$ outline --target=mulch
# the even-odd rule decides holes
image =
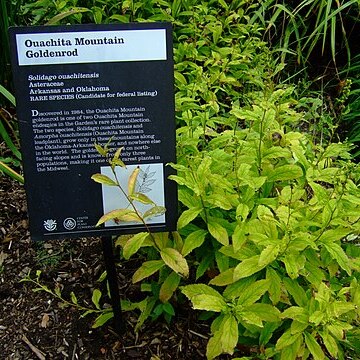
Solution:
[[[8,177],[0,175],[0,359],[149,359],[153,360],[178,359],[205,359],[206,347],[210,332],[209,323],[200,321],[196,318],[197,314],[187,305],[177,310],[177,314],[169,325],[161,319],[146,322],[140,332],[135,333],[134,328],[139,312],[123,312],[127,332],[120,336],[114,331],[112,321],[97,329],[91,328],[96,316],[92,315],[81,317],[83,313],[74,307],[64,307],[61,301],[45,291],[34,291],[36,286],[28,282],[19,282],[29,274],[34,277],[37,271],[41,270],[40,283],[53,290],[56,286],[60,289],[63,297],[69,299],[70,293],[74,292],[80,304],[93,308],[91,297],[94,288],[104,286],[96,280],[105,271],[100,238],[86,238],[46,242],[33,242],[29,236],[25,193],[22,186]],[[118,264],[118,280],[121,298],[135,301],[141,294],[138,288],[129,281],[138,264],[134,260]],[[106,288],[101,290],[106,294]]]

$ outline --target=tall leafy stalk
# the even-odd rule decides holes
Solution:
[[[8,85],[9,83],[10,56],[10,52],[9,41],[7,30],[10,26],[9,19],[11,19],[11,14],[9,14],[7,6],[8,2],[4,0],[0,2],[0,37],[2,48],[0,55],[0,69],[2,69],[0,73],[0,84]]]

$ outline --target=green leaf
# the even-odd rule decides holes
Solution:
[[[170,303],[164,303],[163,305],[162,303],[162,307],[164,311],[164,312],[172,316],[173,316],[175,315],[175,311],[173,307]]]
[[[309,323],[307,321],[306,323],[297,321],[298,320],[293,320],[290,327],[290,330],[292,334],[301,333],[309,327]]]
[[[336,339],[341,341],[342,340],[344,339],[346,331],[350,330],[353,328],[352,325],[349,324],[345,322],[338,321],[334,321],[332,324],[328,324],[327,327],[327,328]]]
[[[210,311],[219,312],[225,311],[227,307],[226,303],[223,298],[219,298],[218,296],[215,296],[207,294],[201,294],[192,297],[191,300],[194,309]]]
[[[100,145],[96,143],[94,144],[95,148],[99,154],[105,157],[107,156],[108,150],[103,147]]]
[[[235,317],[230,314],[226,314],[221,320],[220,324],[218,324],[218,329],[214,333],[213,337],[210,338],[207,345],[207,351],[206,353],[207,359],[213,359],[217,356],[223,353],[233,354],[235,347],[238,342],[238,324]],[[215,321],[216,321],[220,318],[218,317]]]
[[[47,25],[53,25],[59,23],[59,21],[71,15],[77,14],[79,13],[91,11],[87,8],[83,7],[75,7],[71,9],[56,15],[44,24]]]
[[[142,232],[136,234],[129,239],[125,244],[123,250],[123,255],[125,259],[128,259],[140,249],[143,244],[145,240],[149,235],[150,234],[146,232]]]
[[[236,209],[236,217],[242,221],[245,221],[247,219],[249,212],[249,207],[245,204],[242,203],[238,205]]]
[[[222,335],[221,331],[216,331],[212,337],[209,340],[207,344],[206,357],[209,360],[211,360],[215,358],[222,353],[221,339],[221,335]]]
[[[174,76],[177,81],[184,85],[188,84],[187,83],[186,79],[180,72],[176,71],[174,71]]]
[[[171,272],[167,278],[165,280],[161,286],[159,294],[159,299],[164,303],[166,303],[172,296],[174,292],[177,288],[180,282],[181,277],[176,273],[175,272]]]
[[[308,324],[309,323],[309,319],[308,310],[302,307],[294,306],[292,306],[286,309],[285,309],[281,315],[282,318],[290,318],[299,322]]]
[[[253,304],[258,300],[259,300],[262,295],[267,291],[269,287],[269,283],[268,280],[262,280],[254,282],[253,284],[249,285],[247,289],[243,292],[239,294],[239,296],[237,300],[237,304],[245,306]]]
[[[152,234],[152,238],[153,238],[157,247],[161,250],[164,248],[168,247],[169,239],[169,233],[167,232],[158,232],[160,233],[156,233]]]
[[[321,235],[318,240],[319,242],[328,244],[335,241],[338,241],[344,238],[352,232],[351,228],[350,227],[348,228],[340,228],[327,230],[323,233]]]
[[[16,105],[16,101],[14,95],[11,94],[5,87],[0,84],[0,94],[4,95],[4,97],[8,99],[14,107]]]
[[[299,334],[292,334],[290,330],[287,330],[278,340],[276,344],[276,350],[281,350],[289,346],[295,342],[302,334],[298,333]]]
[[[246,310],[253,313],[261,319],[268,322],[276,322],[280,321],[280,311],[275,307],[269,304],[257,303],[249,305]]]
[[[118,185],[115,181],[111,179],[108,176],[101,174],[98,173],[91,176],[91,179],[98,183],[99,183],[110,186],[118,186]]]
[[[224,272],[224,271],[228,270],[229,266],[229,257],[228,257],[219,251],[217,249],[215,252],[215,258],[217,267],[220,272]]]
[[[205,284],[191,284],[193,285],[189,285],[181,287],[181,290],[184,295],[191,301],[193,297],[201,294],[218,297],[219,299],[223,299],[222,295],[214,289],[211,287]]]
[[[7,165],[2,161],[0,161],[0,173],[2,172],[7,175],[23,184],[24,184],[24,177]],[[1,127],[1,122],[0,125]]]
[[[298,354],[300,349],[300,355],[302,351],[302,349],[301,348],[303,344],[303,341],[301,336],[300,336],[296,338],[296,339],[292,344],[287,347],[283,348],[281,352],[280,360],[298,360],[299,358]]]
[[[268,290],[270,298],[273,304],[275,305],[280,301],[281,293],[281,281],[279,276],[275,270],[269,267],[266,270],[266,280],[267,278],[269,284],[269,288]]]
[[[343,314],[353,310],[356,309],[356,305],[354,303],[341,301],[334,301],[332,304],[332,309],[336,317],[340,317]]]
[[[160,253],[161,257],[167,266],[168,266],[177,273],[185,277],[188,277],[189,273],[189,268],[186,259],[176,250],[172,248],[163,248]]]
[[[177,223],[177,228],[180,229],[187,225],[199,215],[203,209],[201,208],[196,207],[184,211],[180,216]]]
[[[221,336],[221,344],[222,352],[227,353],[232,355],[236,346],[238,342],[238,324],[235,317],[234,316],[230,314],[226,314],[223,319],[220,326]]]
[[[251,276],[251,277],[244,278],[237,281],[232,284],[228,285],[223,293],[223,295],[226,299],[233,300],[239,296],[239,294],[243,294],[242,293],[247,291],[248,287],[255,282],[256,277],[255,276]]]
[[[96,225],[97,226],[98,226],[106,222],[111,220],[122,221],[128,222],[133,221],[141,222],[141,220],[135,212],[131,210],[127,209],[117,209],[109,212],[103,215],[99,220]]]
[[[274,331],[278,328],[280,324],[278,323],[270,322],[266,322],[268,323],[265,323],[262,330],[261,331],[259,339],[259,345],[263,346],[267,344],[270,340],[272,337]]]
[[[323,242],[323,244],[325,248],[329,253],[332,257],[332,258],[336,260],[340,267],[345,270],[348,274],[349,275],[351,275],[351,269],[349,265],[349,259],[344,251],[340,245],[334,242],[326,241],[328,242]]]
[[[291,157],[291,153],[289,149],[280,147],[278,146],[274,146],[270,148],[265,150],[263,154],[263,159],[269,158],[270,159],[285,158],[289,158]]]
[[[163,260],[151,260],[143,263],[141,267],[135,272],[132,278],[133,283],[139,282],[140,281],[152,275],[164,266],[165,264]]]
[[[162,215],[166,212],[166,208],[162,206],[155,206],[145,212],[143,215],[143,219],[145,219],[153,217]]]
[[[97,328],[102,326],[108,321],[114,317],[114,315],[112,311],[108,312],[106,312],[100,315],[96,318],[94,323],[92,326],[92,328]]]
[[[84,313],[82,313],[80,317],[83,318],[90,314],[94,314],[92,313],[96,312],[96,310],[89,310],[85,311]]]
[[[154,204],[154,202],[145,195],[146,194],[136,192],[130,195],[129,196],[129,197],[131,200],[140,202],[144,204]]]
[[[234,281],[247,277],[261,270],[266,266],[264,265],[259,265],[259,261],[260,255],[256,255],[254,256],[244,260],[239,264],[235,267],[234,274]]]
[[[206,197],[206,202],[207,202],[214,207],[218,207],[224,210],[228,210],[232,209],[232,205],[230,200],[223,194],[218,194],[214,193],[216,194],[212,194]]]
[[[295,179],[297,179],[303,176],[303,172],[301,168],[299,166],[295,165],[282,165],[284,166],[279,166],[274,168],[272,172],[268,174],[263,174],[268,176],[267,177],[267,182],[283,181]]]
[[[229,241],[228,234],[225,228],[218,223],[215,218],[210,218],[207,223],[210,234],[220,243],[225,246],[229,245]]]
[[[147,297],[147,298],[140,302],[139,304],[139,308],[141,312],[138,318],[137,324],[136,324],[135,328],[135,332],[138,332],[141,327],[149,316],[150,316],[157,301],[158,300],[154,297]]]
[[[293,298],[296,304],[301,307],[306,307],[308,302],[308,299],[304,290],[299,284],[296,280],[292,280],[288,278],[284,278],[283,281],[284,284],[286,289],[290,294]]]
[[[279,245],[273,244],[269,245],[261,252],[259,259],[259,265],[262,266],[266,266],[274,261],[277,257],[279,253],[280,249]]]
[[[101,291],[98,289],[94,289],[92,295],[92,301],[95,306],[99,311],[100,309],[100,302],[99,304],[102,295]]]
[[[304,255],[296,254],[288,254],[283,257],[282,260],[285,265],[286,270],[288,274],[291,279],[297,279],[299,275],[299,271],[304,268],[306,259]]]
[[[210,252],[206,252],[203,256],[196,270],[196,280],[197,280],[204,275],[207,270],[210,266],[213,260],[213,256]]]
[[[309,322],[313,323],[316,326],[318,326],[324,318],[326,314],[325,312],[321,311],[314,311],[309,317]]]
[[[111,162],[111,167],[114,168],[116,167],[114,166],[119,166],[123,168],[126,168],[126,166],[122,160],[118,159],[112,159]]]
[[[261,318],[250,310],[246,311],[244,310],[237,316],[241,316],[241,321],[245,321],[247,323],[251,325],[254,325],[261,328],[263,327],[263,322]]]
[[[199,247],[204,243],[207,232],[206,230],[198,229],[200,230],[196,230],[188,235],[184,242],[184,244],[181,252],[183,256],[185,256],[189,254],[194,249]]]
[[[71,292],[70,295],[72,303],[76,305],[78,304],[78,301],[76,296],[74,292]]]
[[[305,331],[304,334],[304,339],[307,346],[311,354],[313,355],[314,359],[315,360],[321,360],[325,359],[325,355],[320,346],[316,340],[313,335]]]
[[[339,351],[337,343],[333,336],[326,331],[322,332],[320,332],[320,334],[322,338],[324,344],[327,349],[334,359],[338,358],[338,351]]]
[[[56,285],[58,286],[55,286],[54,291],[56,295],[60,298],[62,297],[61,293],[61,289],[60,286]],[[48,292],[51,293],[51,292],[46,286],[42,286],[43,290]]]
[[[234,275],[233,277],[234,272],[234,268],[230,268],[223,272],[218,275],[209,282],[209,284],[217,286],[222,286],[232,284],[234,281]]]
[[[118,160],[120,157],[121,153],[124,148],[125,147],[122,147],[118,148],[114,154],[113,159],[114,160]]]
[[[232,236],[232,244],[235,252],[237,252],[243,245],[246,241],[247,225],[246,223],[242,222],[243,223],[238,223],[235,228],[234,232]]]

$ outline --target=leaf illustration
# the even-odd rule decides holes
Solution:
[[[147,175],[147,179],[148,179],[152,177],[156,174],[156,172],[152,172]]]
[[[144,193],[152,192],[150,191],[153,189],[146,187],[140,187],[139,190],[139,192]]]

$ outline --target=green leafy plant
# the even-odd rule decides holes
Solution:
[[[125,259],[137,256],[141,264],[132,277],[133,283],[139,284],[143,297],[132,303],[124,301],[123,308],[140,312],[135,331],[139,330],[146,320],[163,317],[170,322],[184,297],[211,322],[211,337],[207,346],[207,358],[212,359],[223,353],[257,359],[294,359],[357,358],[360,352],[359,325],[359,301],[360,167],[351,160],[352,145],[339,141],[335,135],[339,119],[347,114],[346,100],[357,94],[349,82],[329,102],[323,86],[320,93],[290,83],[300,75],[308,82],[304,71],[279,84],[289,54],[295,55],[301,64],[305,64],[317,46],[321,53],[330,47],[332,61],[337,60],[337,39],[343,37],[345,49],[350,50],[344,20],[358,11],[355,1],[338,2],[304,1],[286,4],[275,0],[257,3],[246,1],[163,1],[81,2],[86,11],[77,14],[68,12],[80,4],[75,1],[66,4],[42,2],[28,8],[37,23],[52,20],[61,23],[91,22],[172,21],[174,29],[175,95],[177,130],[177,164],[170,164],[178,173],[170,178],[179,184],[179,216],[176,233],[154,233],[146,232],[118,237],[115,241]],[[120,209],[104,214],[97,225],[110,221],[134,221],[146,225],[146,213],[139,212],[138,206],[143,201],[156,212],[163,212],[135,185],[140,173],[138,167],[132,171],[125,187],[118,181],[115,168],[126,170],[121,158],[121,149],[112,152],[109,144],[95,147],[108,161],[113,177],[96,174],[92,178],[99,183],[117,188],[127,201]],[[113,316],[111,310],[100,313],[96,324],[100,326]],[[275,54],[267,45],[274,44]]]
[[[345,52],[348,64],[350,64],[351,56],[351,50],[348,39],[354,25],[358,22],[357,18],[359,9],[357,0],[341,1],[321,1],[323,0],[311,1],[304,0],[297,3],[286,3],[275,0],[265,2],[260,5],[260,8],[255,11],[252,20],[253,22],[260,21],[265,28],[271,41],[282,55],[282,61],[290,54],[296,56],[297,62],[305,65],[316,47],[319,54],[323,55],[327,49],[330,49],[330,57],[335,67],[338,60],[338,53]]]
[[[113,316],[113,311],[109,308],[101,309],[100,305],[100,301],[102,294],[99,289],[94,289],[92,295],[92,302],[95,307],[91,307],[81,305],[78,300],[74,292],[70,292],[70,299],[65,299],[62,293],[61,287],[56,285],[52,291],[48,286],[43,284],[40,279],[41,275],[41,271],[37,270],[34,278],[30,273],[19,281],[22,282],[29,283],[35,287],[31,291],[38,292],[45,292],[49,294],[54,298],[58,300],[63,307],[74,307],[79,311],[83,313],[82,317],[86,316],[90,314],[96,314],[97,317],[93,325],[94,328],[101,326],[108,320],[110,320]]]
[[[96,316],[92,324],[92,328],[97,328],[104,325],[114,317],[113,311],[111,307],[107,305],[103,307],[102,303],[106,302],[106,297],[111,298],[109,293],[103,293],[99,288],[95,288],[92,293],[91,298],[92,308],[88,304],[82,305],[74,292],[70,292],[70,298],[68,299],[63,295],[61,285],[55,284],[54,289],[49,288],[49,287],[41,282],[41,270],[37,270],[34,277],[30,273],[19,281],[23,283],[28,283],[35,287],[31,290],[34,292],[44,292],[48,294],[58,301],[61,307],[72,307],[82,313],[81,317],[92,315]],[[121,300],[121,305],[122,311],[133,311],[137,309],[143,310],[144,305],[144,301],[137,303],[132,303],[125,300]],[[99,283],[103,282],[106,278],[106,272],[103,272],[97,281]]]
[[[0,123],[0,134],[5,144],[11,155],[0,156],[0,171],[21,183],[24,183],[24,179],[22,175],[17,171],[12,168],[14,167],[19,167],[21,163],[22,156],[19,150],[19,138],[17,132],[14,127],[15,123],[12,119],[12,117],[8,111],[4,107],[0,107],[0,117],[2,121]],[[15,107],[15,99],[13,95],[6,89],[0,84],[0,95],[4,96]]]
[[[13,90],[11,78],[10,57],[10,47],[8,33],[8,28],[11,26],[19,25],[19,15],[21,6],[24,2],[23,0],[15,1],[9,1],[5,0],[0,3],[0,30],[1,28],[0,37],[2,46],[2,50],[0,54],[0,85],[4,85],[9,89]]]
[[[360,109],[359,104],[360,82],[358,74],[360,66],[359,60],[360,56],[354,56],[351,66],[340,72],[341,77],[345,78],[341,84],[342,86],[341,91],[345,86],[345,92],[346,98],[343,99],[343,110],[341,114],[341,118],[342,136],[348,138],[349,141],[357,145],[357,148],[353,152],[355,159],[360,156],[359,146],[360,140],[360,123],[359,119]]]
[[[207,145],[202,141],[200,128],[190,146],[187,133],[181,131],[179,164],[174,165],[179,174],[172,177],[180,186],[179,199],[187,209],[180,215],[178,226],[180,233],[192,238],[198,238],[199,231],[205,232],[200,242],[192,242],[192,250],[213,247],[213,259],[207,263],[215,265],[219,274],[209,280],[207,284],[186,285],[181,289],[196,309],[211,311],[219,314],[212,324],[212,337],[208,344],[207,356],[211,359],[224,352],[232,354],[239,338],[241,343],[258,347],[257,352],[268,358],[275,356],[286,359],[307,358],[311,352],[313,358],[325,358],[328,353],[341,359],[346,331],[354,329],[358,321],[357,302],[357,279],[358,259],[348,255],[346,237],[359,233],[360,208],[358,200],[359,166],[348,162],[350,146],[341,143],[325,146],[313,145],[307,136],[290,129],[301,120],[301,114],[292,110],[291,89],[275,89],[271,94],[258,92],[251,107],[241,107],[235,103],[228,119],[233,121],[233,129],[220,133],[207,129]],[[237,121],[245,121],[245,129],[237,128]],[[223,293],[216,291],[217,287],[225,287]],[[332,324],[338,324],[338,333],[333,329]]]

